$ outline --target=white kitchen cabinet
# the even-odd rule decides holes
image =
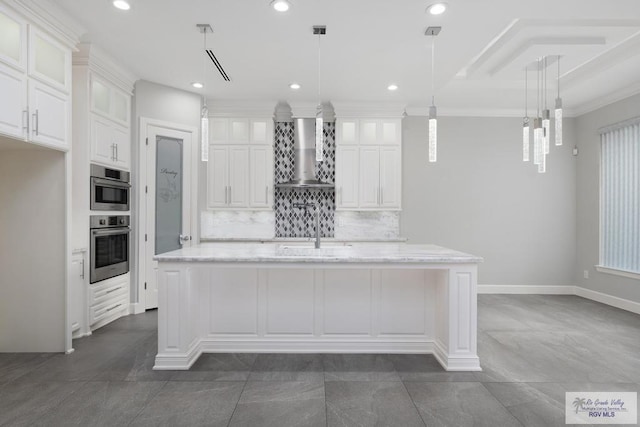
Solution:
[[[273,166],[273,149],[269,146],[253,146],[249,148],[250,150],[250,166],[249,170],[250,176],[250,206],[254,208],[271,208],[273,203],[273,187],[274,183]]]
[[[29,42],[28,46],[29,58],[28,65],[29,75],[43,82],[64,92],[69,93],[71,86],[71,50],[62,45],[46,34],[33,26],[29,26]]]
[[[340,145],[345,145],[358,144],[358,136],[359,134],[358,129],[359,121],[356,119],[352,120],[348,120],[338,119],[336,122],[336,138]]]
[[[401,152],[399,147],[392,147],[382,146],[380,150],[380,206],[386,209],[399,209],[401,206]]]
[[[130,167],[130,130],[127,128],[95,114],[91,114],[90,121],[90,129],[91,161],[115,168],[128,170]]]
[[[273,145],[273,141],[274,127],[272,118],[210,118],[210,144],[229,145],[243,145],[247,144],[254,145]]]
[[[231,208],[244,208],[248,206],[249,164],[249,148],[245,146],[221,146],[211,145],[210,148],[208,165],[207,204],[208,208],[218,209]]]
[[[26,139],[28,132],[28,106],[26,94],[27,92],[27,79],[25,74],[8,67],[0,66],[0,91],[3,99],[0,103],[0,132],[9,136],[22,139]]]
[[[0,132],[6,135],[58,149],[65,150],[69,148],[71,129],[71,107],[69,94],[71,86],[71,48],[60,43],[33,25],[6,9],[0,6],[0,94]]]
[[[70,294],[69,299],[69,322],[73,337],[76,338],[85,335],[87,326],[85,316],[86,306],[86,276],[87,272],[86,267],[86,250],[74,252],[71,261],[71,269],[69,289]]]
[[[210,119],[210,136],[209,159],[207,166],[207,209],[262,210],[273,208],[274,175],[273,168],[273,139],[274,127],[272,118],[222,118],[216,117]]]
[[[340,161],[336,160],[336,205],[337,209],[344,208],[357,208],[359,205],[359,155],[360,149],[356,146],[337,146],[336,157]]]
[[[29,107],[30,112],[29,121],[29,137],[30,141],[39,143],[56,148],[64,149],[68,148],[71,131],[70,127],[71,107],[71,101],[68,94],[63,93],[41,82],[31,79],[28,84],[29,88]]]
[[[91,111],[122,125],[129,128],[130,122],[130,111],[131,97],[126,93],[118,89],[104,80],[94,75],[91,79]]]
[[[360,172],[359,189],[359,208],[377,208],[380,204],[380,152],[377,146],[360,147],[360,161],[359,168]]]
[[[129,273],[88,285],[89,323],[92,331],[120,317],[129,313],[129,293],[130,273]]]
[[[401,119],[363,119],[339,119],[335,122],[337,127],[336,174],[336,188],[337,192],[336,209],[341,210],[401,210]]]
[[[20,70],[25,71],[27,62],[27,22],[12,12],[0,6],[0,61],[12,66]]]

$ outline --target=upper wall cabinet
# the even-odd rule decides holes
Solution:
[[[27,23],[17,15],[0,7],[0,61],[12,66],[19,70],[26,71],[27,59]]]
[[[212,118],[210,121],[210,144],[262,144],[273,145],[274,124],[272,118]]]
[[[68,150],[71,137],[71,106],[70,102],[71,76],[71,49],[28,22],[12,11],[0,5],[0,94],[0,133],[16,138],[61,150]]]
[[[126,93],[118,89],[114,86],[99,78],[93,75],[91,79],[91,108],[92,112],[103,116],[124,126],[130,126],[130,111],[131,97]]]
[[[401,210],[401,119],[374,119],[337,119],[336,124],[337,129],[336,174],[336,210]]]
[[[210,123],[210,139],[209,160],[207,166],[208,175],[207,186],[207,205],[208,209],[261,210],[273,209],[274,178],[273,171],[273,120],[269,118],[211,118]]]
[[[29,33],[29,75],[40,80],[45,83],[62,91],[69,92],[71,87],[71,51],[41,31],[31,25]]]

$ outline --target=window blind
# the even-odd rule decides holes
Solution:
[[[600,246],[600,263],[603,267],[635,273],[640,273],[640,124],[638,120],[626,121],[622,126],[613,126],[601,131],[601,194],[600,199],[601,215]]]

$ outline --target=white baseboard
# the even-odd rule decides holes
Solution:
[[[478,294],[533,294],[556,295],[575,295],[574,286],[529,286],[507,285],[478,285]]]
[[[575,287],[575,295],[615,307],[638,314],[640,314],[640,303],[624,299],[599,292],[580,287]]]
[[[577,286],[529,286],[507,285],[478,285],[478,294],[519,294],[523,295],[527,294],[548,295],[574,295],[615,307],[638,314],[640,314],[640,303],[613,296],[581,287]]]

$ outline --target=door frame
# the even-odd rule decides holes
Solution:
[[[134,248],[135,257],[133,261],[132,276],[137,278],[136,293],[131,309],[132,314],[137,314],[145,312],[146,302],[146,295],[144,287],[146,280],[146,270],[145,266],[146,248],[144,244],[145,238],[147,213],[145,187],[147,183],[147,147],[148,127],[152,126],[169,130],[189,133],[192,137],[191,157],[190,161],[191,175],[189,184],[190,192],[190,214],[192,244],[199,244],[198,202],[199,196],[198,188],[199,164],[198,160],[199,152],[199,133],[196,127],[141,116],[139,121],[138,170],[134,180],[133,192],[137,206],[134,206],[133,224],[135,237]]]

